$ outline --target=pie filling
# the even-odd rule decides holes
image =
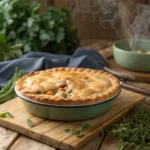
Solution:
[[[116,77],[106,72],[97,70],[78,68],[53,68],[55,69],[51,69],[42,71],[32,72],[19,79],[16,83],[16,87],[19,92],[25,96],[33,99],[34,100],[43,102],[47,103],[64,104],[73,104],[92,103],[109,98],[115,95],[120,90],[120,86],[119,81]]]

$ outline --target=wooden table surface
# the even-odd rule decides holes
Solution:
[[[30,138],[24,136],[16,132],[10,130],[3,127],[0,127],[0,150],[41,150],[59,150],[57,149],[52,147],[34,140]],[[119,142],[117,138],[110,132],[104,135],[104,133],[99,135],[94,139],[86,145],[81,148],[80,150],[118,150],[119,144]],[[111,52],[111,50],[109,46],[113,43],[110,41],[104,41],[106,40],[100,41],[102,40],[88,41],[89,40],[81,42],[82,46],[82,47],[93,48],[99,51],[100,49],[100,52],[108,58]],[[136,85],[140,87],[143,87],[147,89],[150,89],[150,84],[144,83],[138,83],[130,82],[130,84],[132,84]],[[150,101],[150,97],[146,97],[146,100],[145,100],[148,104]],[[101,50],[102,49],[104,50]]]

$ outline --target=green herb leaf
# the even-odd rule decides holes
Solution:
[[[24,72],[23,70],[19,70],[17,67],[15,70],[15,72],[11,80],[9,81],[8,82],[0,91],[0,104],[1,104],[12,99],[16,97],[16,92],[15,94],[14,87],[16,82],[19,78],[23,76]]]
[[[48,34],[44,33],[43,32],[40,36],[40,40],[43,41],[49,41],[50,39]]]
[[[7,114],[5,113],[1,113],[0,116],[0,118],[6,117]]]
[[[73,134],[75,131],[75,129],[66,129],[65,132],[71,134]]]
[[[6,112],[9,117],[14,118],[14,117],[10,112]]]
[[[56,36],[57,43],[60,43],[64,38],[65,37],[64,28],[60,28],[62,27],[58,28],[58,30]]]
[[[55,94],[59,91],[56,90],[51,91]]]
[[[43,92],[39,91],[35,94],[43,94],[41,93]]]
[[[5,43],[7,42],[6,37],[4,34],[2,35],[0,35],[0,42]]]
[[[33,127],[34,125],[34,123],[29,119],[28,118],[27,123],[30,127]]]
[[[88,124],[82,124],[82,130],[86,130],[90,129],[95,128],[95,127]]]
[[[83,132],[84,131],[80,130],[76,133],[76,137],[80,137],[83,136]]]
[[[62,93],[62,97],[67,98],[67,94],[66,93]]]
[[[68,92],[68,93],[72,93],[72,89],[71,88]]]
[[[80,137],[83,136],[84,131],[86,130],[95,128],[95,127],[88,124],[82,124],[81,129],[78,131],[77,131],[76,136],[76,137]],[[76,130],[74,129],[67,129],[64,131],[70,134],[73,134]]]
[[[37,4],[36,4],[32,11],[31,15],[32,13],[32,17],[33,16],[39,13],[40,8],[41,4],[39,3]]]

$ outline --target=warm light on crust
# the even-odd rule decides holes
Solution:
[[[99,102],[104,101],[114,96],[119,93],[120,89],[120,83],[118,79],[113,75],[109,73],[102,70],[95,70],[84,68],[52,68],[54,69],[50,69],[41,71],[31,72],[28,74],[19,79],[16,83],[16,90],[21,94],[26,97],[39,102],[51,104],[70,105],[91,104]],[[50,93],[49,95],[45,93]],[[54,94],[51,93],[53,92]]]

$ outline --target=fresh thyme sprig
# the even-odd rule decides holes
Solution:
[[[123,118],[121,121],[115,124],[115,128],[113,131],[113,133],[115,133],[119,139],[120,141],[120,150],[124,150],[126,148],[134,149],[139,150],[149,150],[150,148],[150,112],[146,111],[144,107],[138,106],[133,110],[132,114],[128,117]]]

